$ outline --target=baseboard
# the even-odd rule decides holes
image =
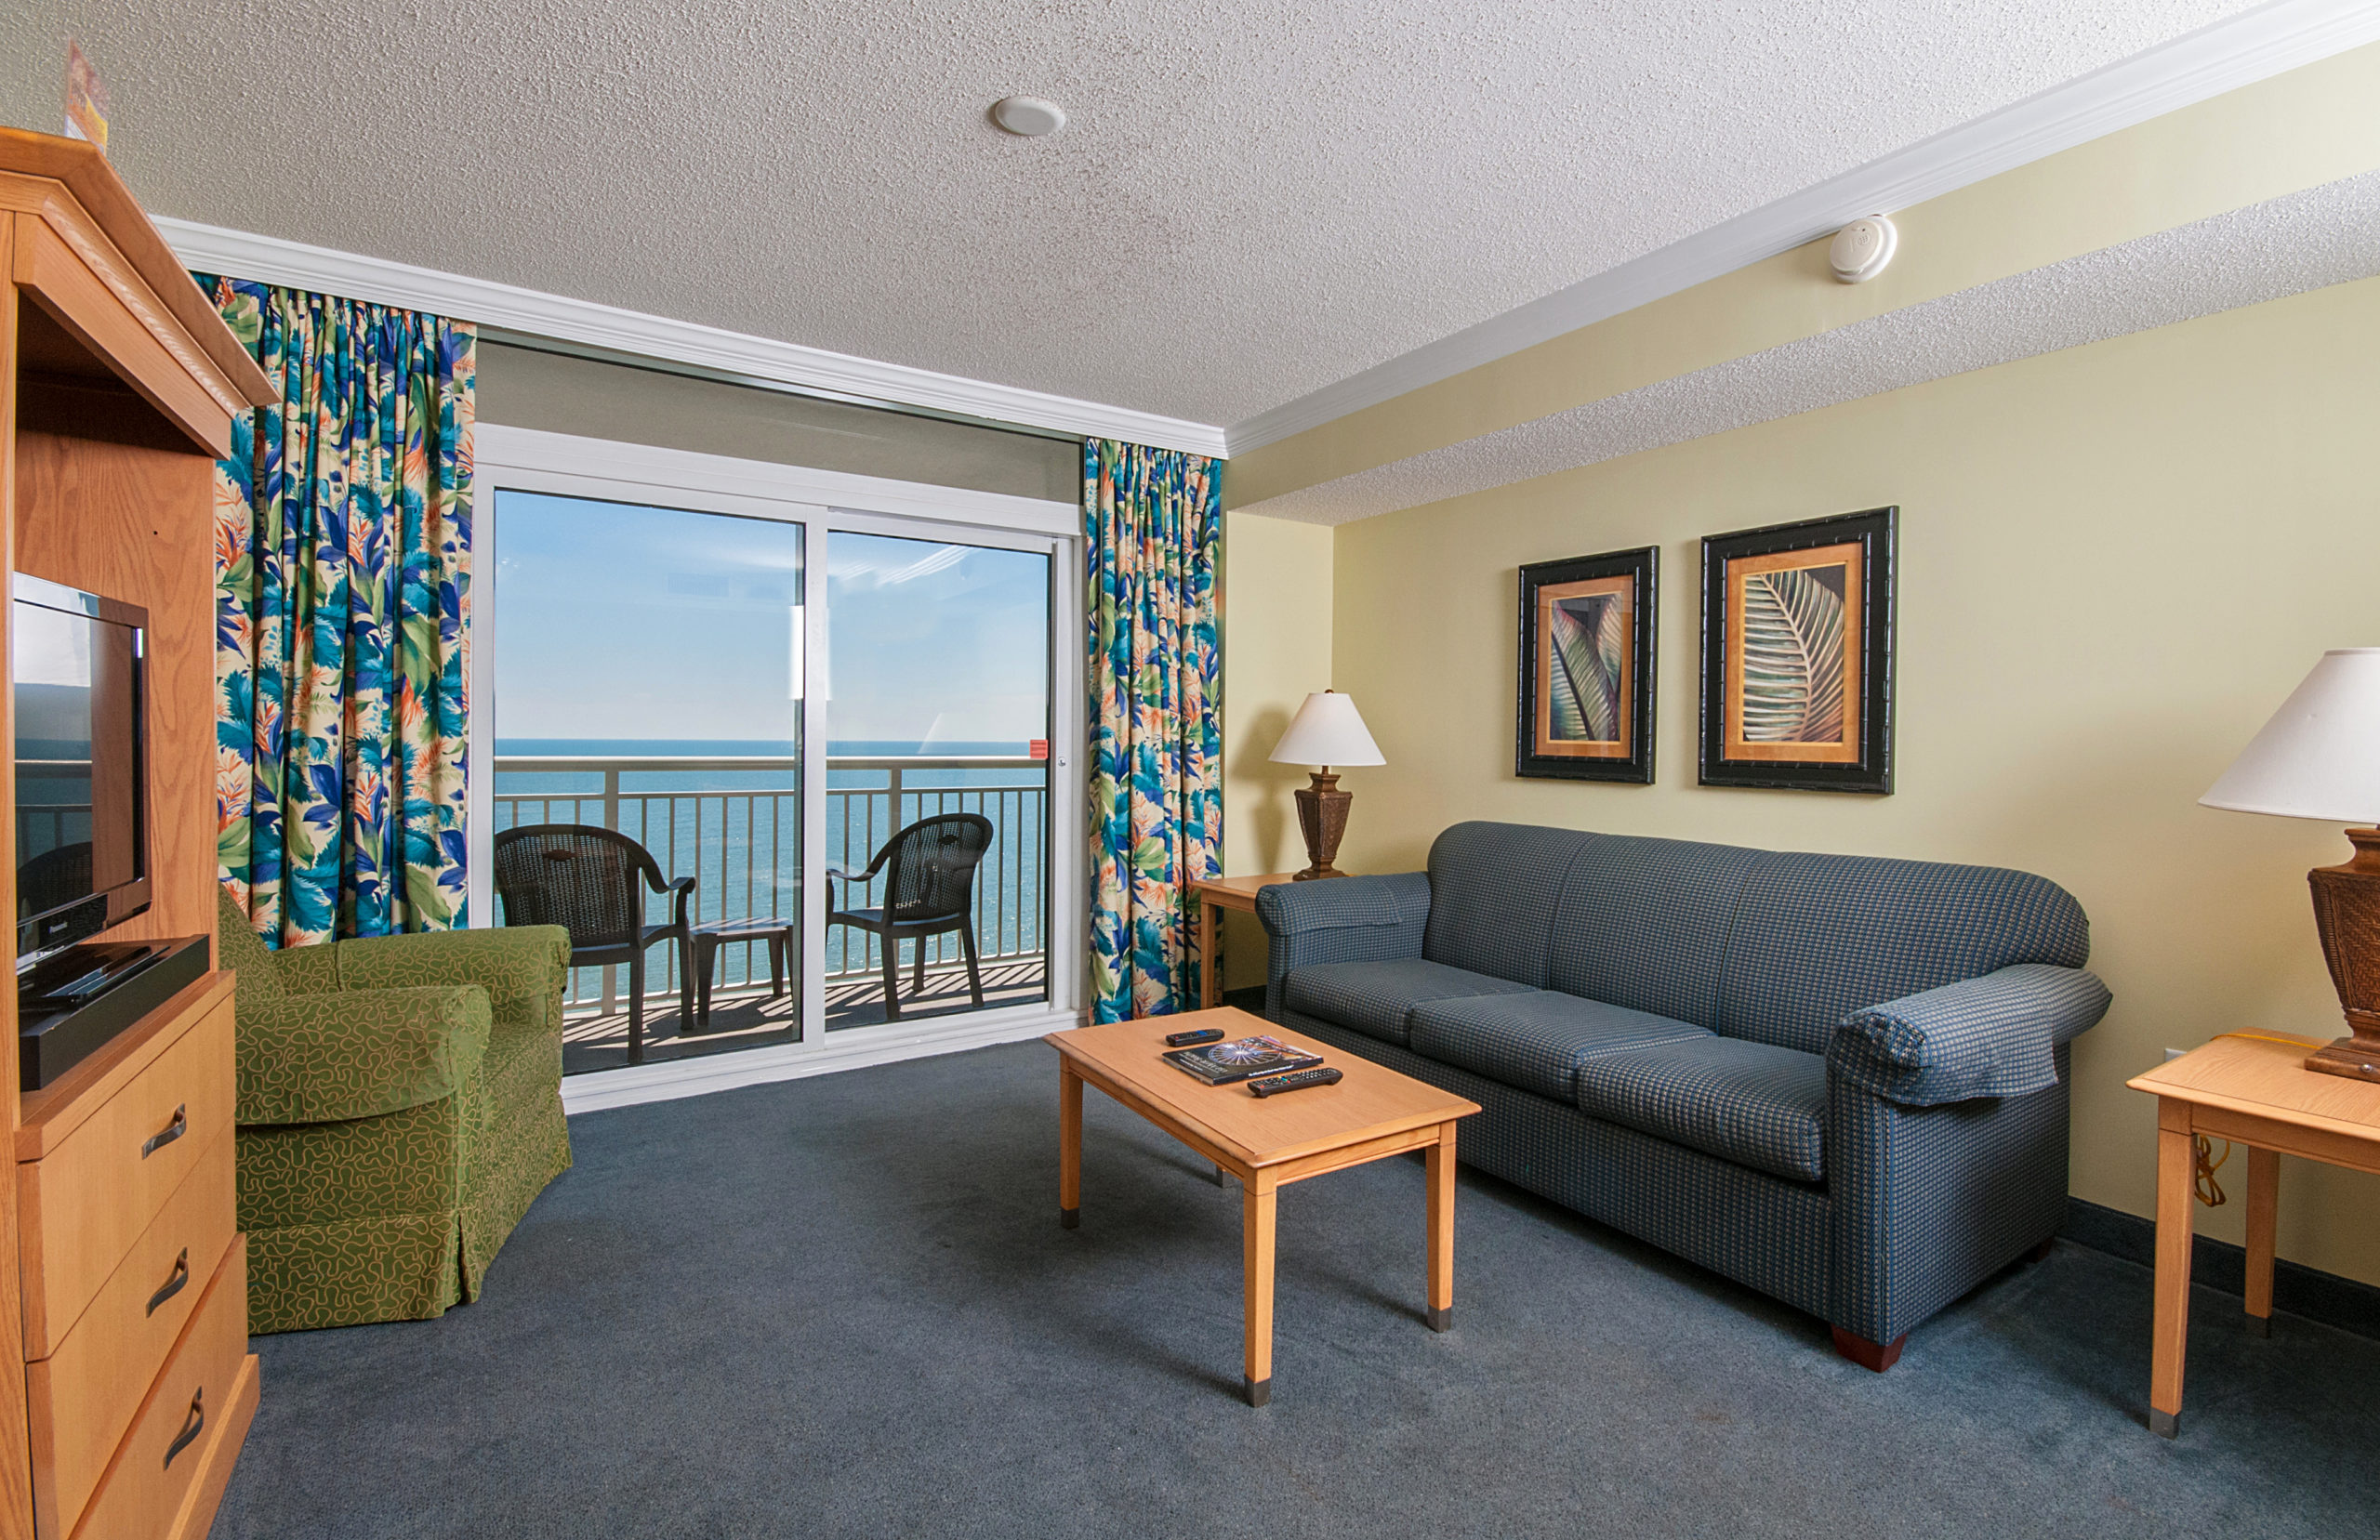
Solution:
[[[2380,1339],[2380,1288],[2281,1258],[2275,1266],[2274,1302],[2275,1310],[2370,1338]],[[2154,1268],[2155,1225],[2151,1219],[2070,1197],[2068,1218],[2060,1232],[2062,1238],[2120,1258]],[[2245,1253],[2242,1247],[2203,1235],[2194,1237],[2191,1282],[2233,1296],[2244,1296]]]

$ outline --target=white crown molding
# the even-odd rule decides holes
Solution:
[[[829,351],[439,270],[161,216],[153,220],[186,267],[406,309],[639,357],[694,365],[757,382],[814,390],[895,406],[912,406],[1214,456],[1224,454],[1225,435],[1220,427]]]
[[[2276,0],[1951,129],[1230,426],[1227,453],[1239,455],[1798,247],[1859,217],[1895,212],[2069,148],[2380,38],[2380,0]]]

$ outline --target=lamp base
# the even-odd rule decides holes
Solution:
[[[1331,865],[1346,826],[1353,794],[1338,789],[1337,774],[1313,771],[1309,787],[1297,789],[1293,795],[1310,862],[1307,868],[1293,874],[1293,880],[1302,881],[1343,876]]]
[[[2380,1038],[2351,1036],[2339,1038],[2306,1058],[2305,1068],[2310,1071],[2380,1083]]]
[[[2351,861],[2307,874],[2324,954],[2351,1034],[2308,1055],[2304,1066],[2310,1071],[2380,1083],[2380,827],[2347,830],[2356,852]]]

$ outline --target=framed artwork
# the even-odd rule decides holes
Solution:
[[[1649,783],[1653,779],[1653,713],[1658,549],[1646,547],[1520,567],[1516,773],[1522,776]]]
[[[1703,596],[1700,782],[1705,784],[1890,794],[1892,787],[1892,682],[1897,507],[1706,537],[1702,542]]]

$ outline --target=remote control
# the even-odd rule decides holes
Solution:
[[[1210,1028],[1175,1033],[1166,1036],[1164,1040],[1169,1047],[1181,1047],[1218,1041],[1224,1036],[1223,1029]]]
[[[1307,1087],[1335,1084],[1342,1078],[1342,1071],[1334,1067],[1319,1066],[1295,1072],[1254,1079],[1247,1083],[1251,1093],[1260,1098]]]

